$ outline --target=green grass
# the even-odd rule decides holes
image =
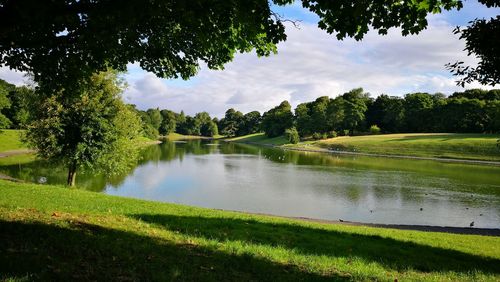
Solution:
[[[221,135],[217,135],[212,137],[208,137],[193,135],[185,135],[177,133],[170,133],[167,135],[161,137],[172,141],[181,140],[201,139],[218,139],[224,137]]]
[[[403,155],[425,157],[447,158],[500,161],[500,150],[496,145],[500,135],[474,134],[457,134],[437,133],[435,134],[394,134],[345,137],[339,137],[316,141],[304,142],[299,144],[298,147],[321,148],[326,148],[334,150],[350,151],[379,154],[396,155]]]
[[[283,136],[273,137],[275,138],[269,138],[263,133],[256,133],[252,134],[229,138],[226,139],[227,141],[245,143],[259,144],[266,145],[283,145],[289,143],[287,139]]]
[[[15,150],[23,149],[27,149],[26,145],[21,142],[21,138],[22,131],[20,130],[9,130],[4,129],[0,130],[0,152]]]
[[[0,280],[159,280],[236,281],[259,280],[269,281],[324,280],[441,281],[498,281],[500,277],[500,238],[494,237],[411,231],[317,223],[263,216],[128,199],[61,187],[14,183],[0,180]]]

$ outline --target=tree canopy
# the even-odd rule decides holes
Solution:
[[[144,69],[162,77],[174,78],[181,77],[185,79],[196,74],[200,63],[206,63],[210,69],[218,69],[231,60],[236,52],[247,52],[253,49],[261,56],[276,52],[278,43],[286,39],[284,19],[272,11],[272,5],[290,5],[294,0],[255,0],[251,1],[221,0],[168,1],[162,0],[59,0],[49,1],[27,0],[0,0],[0,65],[5,65],[17,70],[31,72],[34,76],[34,80],[53,90],[68,86],[69,82],[75,83],[109,67],[125,71],[127,63],[136,62]],[[302,6],[319,16],[318,26],[340,39],[352,37],[359,41],[372,28],[385,35],[390,28],[399,27],[403,35],[418,33],[427,27],[427,14],[463,7],[460,0],[424,0],[408,1],[384,0],[380,1],[316,0],[302,0]],[[498,83],[498,45],[499,32],[498,19],[484,22],[479,20],[463,31],[462,36],[467,41],[468,51],[479,56],[480,65],[469,78],[492,84]],[[499,3],[493,0],[479,0],[489,7],[497,7]],[[463,70],[459,73],[469,74],[471,69]],[[494,42],[488,38],[498,38]]]

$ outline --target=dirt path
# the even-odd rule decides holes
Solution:
[[[8,151],[0,152],[0,158],[13,156],[16,155],[20,155],[24,154],[33,153],[35,152],[35,150],[29,149],[19,149],[17,150],[12,150]]]

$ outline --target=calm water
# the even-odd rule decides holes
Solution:
[[[108,194],[213,208],[325,219],[379,223],[451,226],[468,226],[473,220],[476,227],[500,228],[500,167],[443,163],[439,162],[351,156],[344,156],[290,151],[230,143],[204,142],[198,140],[186,142],[170,142],[145,148],[141,162],[129,174],[107,179],[101,176],[78,174],[77,185],[83,188]],[[25,180],[52,183],[65,183],[66,169],[43,162],[34,162],[29,164],[0,167],[0,172]]]

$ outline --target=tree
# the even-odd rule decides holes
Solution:
[[[176,114],[173,112],[169,110],[161,110],[162,121],[160,127],[159,133],[163,135],[167,135],[171,133],[175,132],[177,124],[176,119]]]
[[[159,131],[162,121],[162,116],[160,112],[159,108],[155,108],[157,109],[149,109],[146,111],[149,117],[149,121],[151,126],[157,131]]]
[[[31,118],[30,115],[29,101],[35,99],[36,94],[33,88],[25,86],[19,86],[21,87],[16,87],[11,91],[9,92],[8,97],[11,102],[10,108],[6,110],[6,115],[8,116],[12,123],[11,127],[17,129],[25,129],[29,123]]]
[[[225,116],[219,122],[219,127],[221,130],[221,134],[229,137],[236,136],[240,130],[240,126],[242,126],[243,122],[243,114],[239,111],[234,110],[236,109],[230,108],[225,112]]]
[[[242,124],[239,129],[240,130],[236,133],[239,135],[245,135],[254,133],[259,132],[260,128],[261,118],[262,120],[261,114],[257,111],[253,111],[248,113],[243,116]]]
[[[13,85],[9,84],[2,80],[0,80],[0,82],[4,82],[0,84],[0,129],[7,128],[11,125],[11,122],[2,112],[7,109],[11,106],[11,102],[9,98],[8,97],[8,93],[10,89],[11,89]]]
[[[0,0],[0,65],[5,65],[14,69],[33,73],[35,82],[41,82],[52,90],[67,89],[72,81],[74,86],[98,71],[102,71],[109,67],[124,71],[128,62],[138,62],[141,67],[162,77],[178,77],[187,78],[195,74],[203,61],[211,69],[220,69],[231,60],[236,52],[247,52],[255,48],[259,56],[268,55],[276,51],[276,45],[287,38],[282,18],[271,10],[271,5],[292,5],[294,0],[252,1],[219,1],[213,0],[173,1],[153,0],[149,1],[133,0],[112,1],[108,0],[74,1]],[[462,7],[462,2],[458,0],[380,1],[352,1],[302,0],[302,6],[319,16],[318,27],[336,35],[339,40],[350,36],[360,41],[370,28],[378,30],[379,34],[387,34],[388,29],[398,27],[404,35],[419,33],[428,26],[426,18],[429,14]],[[470,32],[464,35],[468,43],[477,37],[468,34],[488,35],[498,39],[497,21],[492,22],[493,29],[481,27],[479,23],[470,27]],[[483,52],[491,43],[484,40],[477,40],[478,48],[468,48],[470,52],[478,55],[484,62],[495,62],[489,58],[499,52]],[[490,8],[500,5],[496,0],[479,0]]]
[[[283,101],[280,105],[268,111],[263,114],[261,126],[265,134],[269,137],[276,137],[284,134],[285,129],[289,128],[293,126],[293,116],[290,105],[288,101]]]
[[[293,128],[286,129],[285,132],[285,137],[288,141],[289,142],[293,144],[297,144],[300,140],[299,134],[295,127],[291,127]]]
[[[46,159],[60,161],[68,166],[68,185],[75,186],[76,173],[78,168],[101,169],[110,174],[116,174],[127,169],[134,159],[135,147],[131,141],[139,135],[141,128],[139,117],[127,106],[121,101],[120,94],[122,90],[118,80],[116,72],[109,71],[93,75],[88,83],[82,86],[78,94],[64,95],[57,93],[40,93],[36,99],[31,101],[34,118],[32,123],[28,127],[26,138],[31,147],[36,148],[39,156]]]
[[[434,106],[434,101],[431,95],[427,93],[413,93],[405,95],[404,102],[406,125],[406,131],[411,132],[430,132],[431,126],[430,128],[432,117],[431,113]]]
[[[343,94],[342,97],[344,101],[343,105],[344,107],[344,129],[349,129],[351,136],[354,132],[354,130],[361,126],[365,118],[365,113],[367,110],[367,106],[369,99],[368,94],[364,93],[362,88],[357,88]]]

